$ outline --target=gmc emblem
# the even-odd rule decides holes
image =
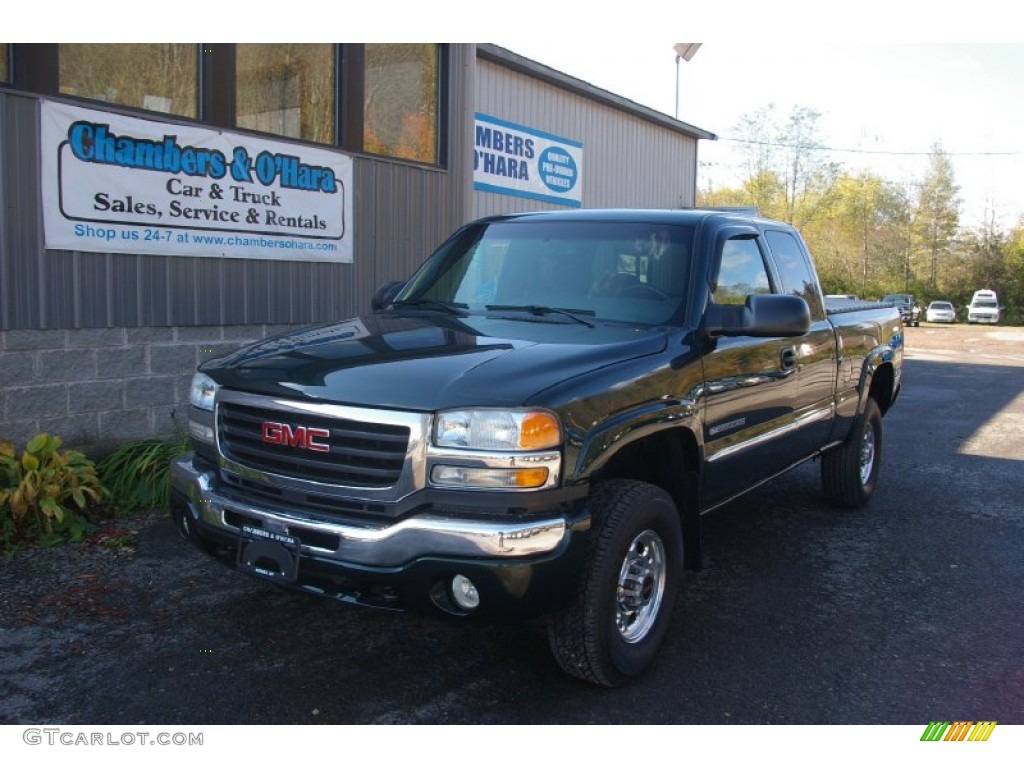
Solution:
[[[317,442],[316,438],[330,438],[330,431],[326,429],[298,426],[293,427],[289,424],[267,421],[262,423],[261,430],[261,437],[264,442],[279,445],[284,445],[322,452],[330,452],[330,447],[328,443]]]

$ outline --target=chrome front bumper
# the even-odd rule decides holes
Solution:
[[[562,546],[570,534],[570,524],[563,516],[527,522],[469,520],[447,516],[422,514],[413,516],[391,525],[360,525],[327,521],[304,514],[252,503],[220,491],[215,471],[198,469],[190,452],[171,462],[171,488],[188,500],[188,513],[200,526],[230,535],[240,535],[240,528],[228,522],[226,513],[255,521],[258,527],[304,539],[303,532],[314,532],[321,535],[315,538],[335,537],[339,542],[335,550],[302,543],[302,553],[336,562],[377,568],[398,567],[421,557],[519,558],[550,553]]]

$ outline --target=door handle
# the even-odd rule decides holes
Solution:
[[[793,370],[796,366],[797,358],[795,349],[792,347],[788,347],[781,350],[780,357],[780,361],[782,370]]]

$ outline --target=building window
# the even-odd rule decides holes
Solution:
[[[0,82],[6,82],[10,81],[10,63],[9,44],[5,43],[0,43]]]
[[[79,44],[59,44],[59,90],[62,94],[92,99],[159,112],[193,118],[197,117],[198,93],[198,60],[196,44]]]
[[[223,129],[251,130],[286,138],[436,166],[447,163],[446,140],[447,46],[434,43],[399,44],[267,43],[234,44],[56,43],[27,46],[19,53],[19,45],[0,46],[0,81],[38,92],[103,102],[199,121]],[[35,66],[22,68],[23,58]],[[56,72],[48,63],[56,59]]]
[[[238,44],[236,50],[236,125],[240,127],[325,144],[335,144],[335,46],[331,44]]]
[[[437,44],[365,44],[364,123],[364,149],[369,152],[434,164],[438,163],[438,124],[439,50]]]

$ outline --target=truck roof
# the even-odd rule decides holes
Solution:
[[[572,210],[551,210],[497,215],[479,219],[484,222],[535,219],[566,221],[600,221],[641,222],[692,225],[698,224],[708,219],[733,220],[737,222],[767,224],[790,228],[788,223],[765,218],[744,210],[727,210],[711,208],[663,209],[581,208]]]

